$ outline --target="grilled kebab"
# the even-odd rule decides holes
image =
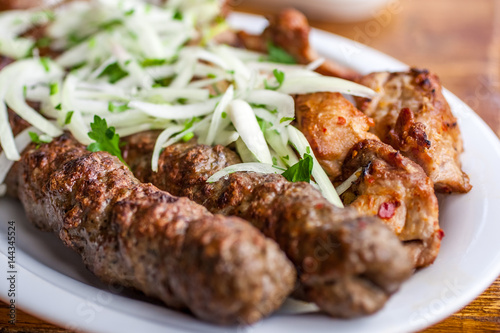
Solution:
[[[296,280],[294,268],[273,240],[265,238],[258,230],[239,218],[214,215],[201,206],[185,198],[174,197],[150,184],[140,183],[123,163],[106,152],[91,152],[66,134],[38,148],[33,144],[24,151],[21,161],[15,163],[6,180],[9,194],[21,200],[29,220],[40,229],[57,233],[64,244],[79,253],[88,269],[106,283],[117,283],[140,290],[149,296],[159,298],[169,307],[189,310],[200,318],[220,324],[253,323],[277,310],[292,290]],[[15,134],[27,126],[19,117],[10,115],[10,121]]]
[[[150,161],[158,132],[145,132],[126,138],[127,145],[123,149],[123,156],[136,176],[144,182],[150,182],[176,195],[190,198],[208,208],[211,212],[239,216],[249,221],[267,236],[276,240],[297,268],[302,296],[307,300],[315,303],[324,311],[334,316],[351,317],[373,313],[382,307],[389,297],[412,272],[412,266],[407,252],[390,230],[374,217],[362,216],[353,209],[342,209],[334,207],[312,185],[302,182],[294,183],[287,181],[282,175],[239,172],[233,173],[213,184],[207,183],[208,177],[228,166],[241,162],[236,153],[226,147],[201,145],[192,142],[177,144],[165,148],[160,157],[158,172],[152,172]]]
[[[358,99],[358,107],[368,116],[373,118],[375,122],[373,132],[383,141],[391,145],[403,154],[417,163],[424,169],[434,183],[436,191],[446,193],[456,192],[463,193],[470,191],[469,177],[461,170],[460,155],[463,151],[463,144],[457,120],[452,113],[449,105],[443,95],[441,85],[438,76],[426,70],[413,69],[406,72],[391,73],[387,72],[372,73],[360,79],[360,83],[369,87],[378,92],[379,96],[371,100],[365,99]]]
[[[297,125],[311,144],[311,148],[321,164],[332,180],[344,181],[361,169],[361,175],[342,196],[343,201],[361,213],[380,217],[398,236],[410,250],[414,267],[422,267],[431,264],[438,254],[443,233],[438,224],[439,209],[432,183],[420,166],[403,156],[389,145],[383,143],[373,134],[368,131],[373,121],[357,109],[339,93],[315,93],[295,96]]]

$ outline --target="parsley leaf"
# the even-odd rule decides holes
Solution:
[[[292,117],[284,117],[280,119],[280,124],[284,122],[291,121],[292,121],[296,118]]]
[[[32,142],[37,144],[36,147],[37,150],[43,143],[50,143],[51,141],[51,139],[44,136],[39,136],[37,133],[29,131],[31,132],[28,133],[30,137]]]
[[[120,105],[118,104],[114,104],[113,102],[109,102],[108,105],[108,111],[112,113],[120,113],[130,109],[128,105],[128,104],[129,103]]]
[[[66,125],[70,124],[74,113],[74,111],[70,111],[66,114],[65,121],[65,125]]]
[[[59,89],[58,84],[56,83],[51,83],[49,87],[50,87],[50,95],[52,96],[58,93]]]
[[[144,67],[159,66],[163,65],[167,63],[167,60],[165,59],[164,59],[149,58],[145,59],[141,62],[141,66]]]
[[[99,25],[98,29],[99,28],[101,30],[110,30],[117,26],[122,24],[123,23],[122,20],[118,19],[113,19]]]
[[[99,117],[100,116],[94,115],[94,122],[90,124],[91,128],[91,132],[88,133],[89,139],[96,140],[87,147],[88,150],[94,152],[101,151],[105,151],[119,158],[121,162],[127,165],[123,159],[120,148],[120,140],[119,135],[115,133],[115,127],[108,127],[106,120]]]
[[[276,79],[278,83],[278,86],[274,87],[268,85],[267,80],[264,81],[265,85],[265,88],[271,90],[276,90],[280,88],[283,84],[285,77],[285,73],[276,69],[274,69],[273,72],[274,76]]]
[[[128,72],[124,71],[119,65],[117,62],[116,62],[107,66],[101,73],[98,77],[100,78],[106,76],[108,76],[108,81],[113,84],[117,82],[128,75]]]
[[[282,48],[273,44],[272,42],[267,42],[268,54],[269,54],[268,59],[271,63],[272,62],[287,64],[296,64],[296,62],[295,58]]]
[[[50,71],[49,60],[47,57],[44,57],[40,58],[40,61],[46,72],[49,72]]]
[[[295,182],[307,182],[309,183],[311,179],[311,175],[313,167],[313,160],[312,156],[308,154],[304,154],[304,158],[297,163],[292,166],[282,174],[288,181]]]

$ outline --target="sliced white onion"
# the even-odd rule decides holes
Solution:
[[[37,129],[33,127],[29,127],[17,135],[14,140],[15,150],[21,152],[25,150],[28,145],[32,142],[29,132],[33,132],[39,134],[43,133]],[[15,162],[15,160],[9,159],[6,154],[5,150],[0,153],[0,185],[4,182],[6,177],[12,166]]]
[[[13,133],[9,123],[7,109],[4,103],[0,101],[0,142],[2,149],[2,154],[4,154],[8,160],[13,161],[17,161],[21,158],[15,144]],[[0,179],[0,183],[4,180]]]
[[[233,100],[234,96],[234,89],[233,85],[230,85],[222,97],[219,103],[216,107],[212,117],[212,121],[209,128],[206,139],[204,143],[207,145],[213,145],[217,133],[221,131],[221,129],[226,126],[220,126],[224,123],[227,127],[228,122],[223,121],[222,114],[226,109],[231,101]]]
[[[266,141],[251,107],[248,103],[242,100],[233,100],[228,107],[228,113],[234,126],[240,135],[241,138],[245,143],[248,148],[256,157],[262,163],[272,164],[272,158],[268,147]]]
[[[241,159],[244,163],[249,163],[258,162],[257,158],[255,156],[248,148],[241,138],[238,138],[235,143],[236,149],[237,152]]]
[[[129,107],[134,108],[154,117],[164,119],[190,119],[194,117],[203,116],[212,112],[217,104],[220,100],[220,98],[213,98],[205,102],[182,105],[176,105],[156,104],[139,101],[132,101],[129,103]]]
[[[336,190],[339,196],[341,195],[351,187],[354,182],[356,182],[359,177],[360,176],[363,169],[360,167],[348,178],[340,185],[336,188]]]
[[[324,58],[319,58],[314,61],[308,64],[306,67],[307,70],[314,71],[318,68],[324,63],[326,59]]]
[[[216,182],[230,174],[237,172],[253,172],[267,174],[280,174],[284,171],[276,167],[271,164],[261,163],[242,163],[238,164],[232,165],[214,174],[208,178],[207,182],[212,183]]]
[[[176,125],[178,126],[173,126],[169,127],[162,132],[158,137],[155,144],[153,152],[152,161],[152,170],[155,172],[159,171],[158,170],[158,166],[160,154],[164,147],[163,146],[174,134],[179,132],[183,130],[185,128],[182,126]]]
[[[158,87],[160,88],[154,88],[142,91],[138,95],[139,98],[149,100],[153,99],[156,101],[161,101],[165,103],[175,102],[179,99],[186,99],[189,101],[207,101],[210,97],[210,92],[206,89],[182,88]]]
[[[273,130],[268,130],[265,132],[265,136],[268,143],[272,148],[279,156],[282,161],[289,167],[299,162],[299,160],[296,155],[292,148],[287,144],[283,143],[281,136]]]
[[[0,97],[4,98],[7,105],[21,117],[29,123],[43,132],[55,137],[62,134],[62,130],[51,123],[26,103],[23,93],[27,83],[47,83],[52,82],[57,76],[62,75],[62,70],[52,62],[49,63],[49,71],[47,72],[38,59],[25,59],[27,60],[18,61],[5,67],[0,73]]]
[[[280,121],[283,118],[293,118],[295,114],[295,105],[294,100],[291,96],[276,91],[268,90],[256,90],[246,93],[245,100],[250,103],[271,106],[276,108],[280,117]]]
[[[65,79],[63,85],[61,97],[61,110],[59,120],[58,118],[60,124],[64,124],[68,113],[72,110],[73,114],[70,123],[66,125],[69,130],[76,139],[83,145],[88,145],[92,143],[92,141],[88,136],[89,128],[88,123],[84,121],[79,109],[75,105],[74,93],[78,84],[78,79],[75,75],[69,74]]]
[[[214,145],[218,145],[227,146],[238,140],[240,136],[238,132],[234,131],[230,131],[222,130],[216,137],[214,143]]]
[[[320,92],[339,92],[345,94],[369,98],[377,97],[377,93],[365,86],[349,81],[338,78],[322,76],[317,76],[313,77],[308,76],[304,77],[296,77],[285,79],[282,85],[277,91],[287,94],[304,94]]]
[[[343,208],[343,204],[338,195],[329,178],[325,172],[320,165],[313,153],[307,140],[303,134],[296,128],[292,126],[287,126],[290,141],[294,145],[302,158],[306,152],[313,157],[313,166],[312,175],[320,188],[323,195],[326,199],[334,205],[338,207]]]
[[[33,40],[26,38],[17,38],[13,39],[5,37],[0,37],[0,52],[1,54],[14,59],[19,59],[27,56],[29,52],[35,44]]]

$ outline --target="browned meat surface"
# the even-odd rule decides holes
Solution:
[[[398,236],[410,250],[415,267],[422,267],[433,263],[438,254],[443,233],[439,226],[438,220],[439,210],[437,198],[434,193],[432,181],[425,174],[421,167],[412,161],[404,157],[390,146],[375,140],[365,140],[356,144],[349,152],[343,164],[343,179],[345,180],[359,169],[363,168],[361,175],[355,183],[342,196],[344,202],[348,203],[360,212],[380,217]]]
[[[18,9],[28,9],[41,6],[48,2],[45,0],[3,0],[1,1],[0,2],[0,11]]]
[[[306,17],[300,12],[294,9],[287,9],[276,15],[268,17],[269,25],[261,35],[252,35],[242,31],[238,32],[240,42],[248,49],[257,51],[267,53],[268,49],[267,43],[271,42],[275,45],[281,47],[294,57],[298,64],[307,64],[319,58],[319,56],[309,43],[309,39],[310,27]],[[317,71],[324,75],[339,77],[352,80],[360,76],[353,70],[342,66],[328,59],[319,67]]]
[[[367,133],[373,121],[358,110],[339,93],[317,93],[296,96],[296,115],[298,128],[302,131],[308,140],[314,153],[331,178],[344,181],[360,168],[364,168],[363,176],[342,197],[345,204],[349,204],[361,213],[380,217],[396,234],[404,242],[413,241],[405,244],[411,249],[414,267],[421,267],[431,264],[437,256],[440,243],[438,217],[438,205],[432,183],[420,166],[400,154],[388,145],[383,143],[372,133]]]
[[[55,232],[65,244],[80,254],[86,266],[104,282],[117,283],[143,291],[147,295],[159,298],[171,307],[191,310],[199,318],[222,324],[252,323],[268,315],[278,308],[294,287],[296,276],[292,265],[274,242],[266,238],[256,229],[241,219],[233,217],[214,216],[203,207],[185,198],[177,198],[149,184],[141,184],[118,159],[105,152],[91,153],[68,136],[64,135],[36,150],[32,145],[22,155],[22,159],[8,177],[8,186],[14,183],[29,220],[41,229]]]
[[[350,149],[354,144],[365,139],[377,139],[375,135],[368,132],[370,126],[373,126],[373,120],[358,110],[346,99],[340,93],[315,93],[313,94],[299,95],[295,96],[296,118],[298,127],[305,135],[320,163],[332,180],[341,175],[341,170],[342,162]]]
[[[469,177],[461,170],[460,155],[463,150],[462,140],[457,120],[452,113],[449,105],[443,95],[441,85],[437,76],[425,70],[412,69],[408,72],[390,73],[386,72],[372,73],[360,79],[360,83],[365,85],[378,92],[380,96],[371,100],[359,100],[358,107],[367,115],[375,120],[374,133],[385,142],[390,144],[409,158],[421,165],[434,183],[436,191],[445,193],[456,192],[462,193],[470,191]]]
[[[157,133],[151,132],[127,137],[128,146],[124,147],[124,156],[139,179],[156,184],[160,188],[180,196],[185,196],[203,205],[213,212],[242,217],[249,221],[267,236],[275,240],[297,267],[302,295],[305,299],[314,302],[324,311],[334,316],[351,317],[372,313],[381,308],[392,293],[396,291],[401,283],[411,275],[412,268],[407,252],[390,230],[374,217],[361,217],[354,209],[339,209],[330,204],[320,193],[307,183],[291,183],[279,175],[266,175],[254,173],[234,173],[213,184],[206,183],[210,175],[231,164],[238,163],[239,159],[235,153],[222,146],[211,147],[194,143],[178,144],[167,147],[161,155],[158,173],[151,172],[151,155]]]

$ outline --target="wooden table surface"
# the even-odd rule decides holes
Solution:
[[[439,74],[444,85],[470,106],[482,117],[499,137],[500,133],[500,0],[399,0],[396,10],[383,12],[381,16],[374,16],[367,21],[351,24],[338,24],[311,21],[311,25],[364,43],[411,65],[428,68]],[[500,277],[493,285],[468,306],[437,325],[429,328],[424,332],[500,332]],[[0,332],[67,332],[65,330],[44,322],[21,311],[17,311],[17,324],[13,326],[5,323],[8,316],[7,304],[0,303]],[[253,8],[249,0],[231,0],[235,10],[266,14],[262,9]]]

